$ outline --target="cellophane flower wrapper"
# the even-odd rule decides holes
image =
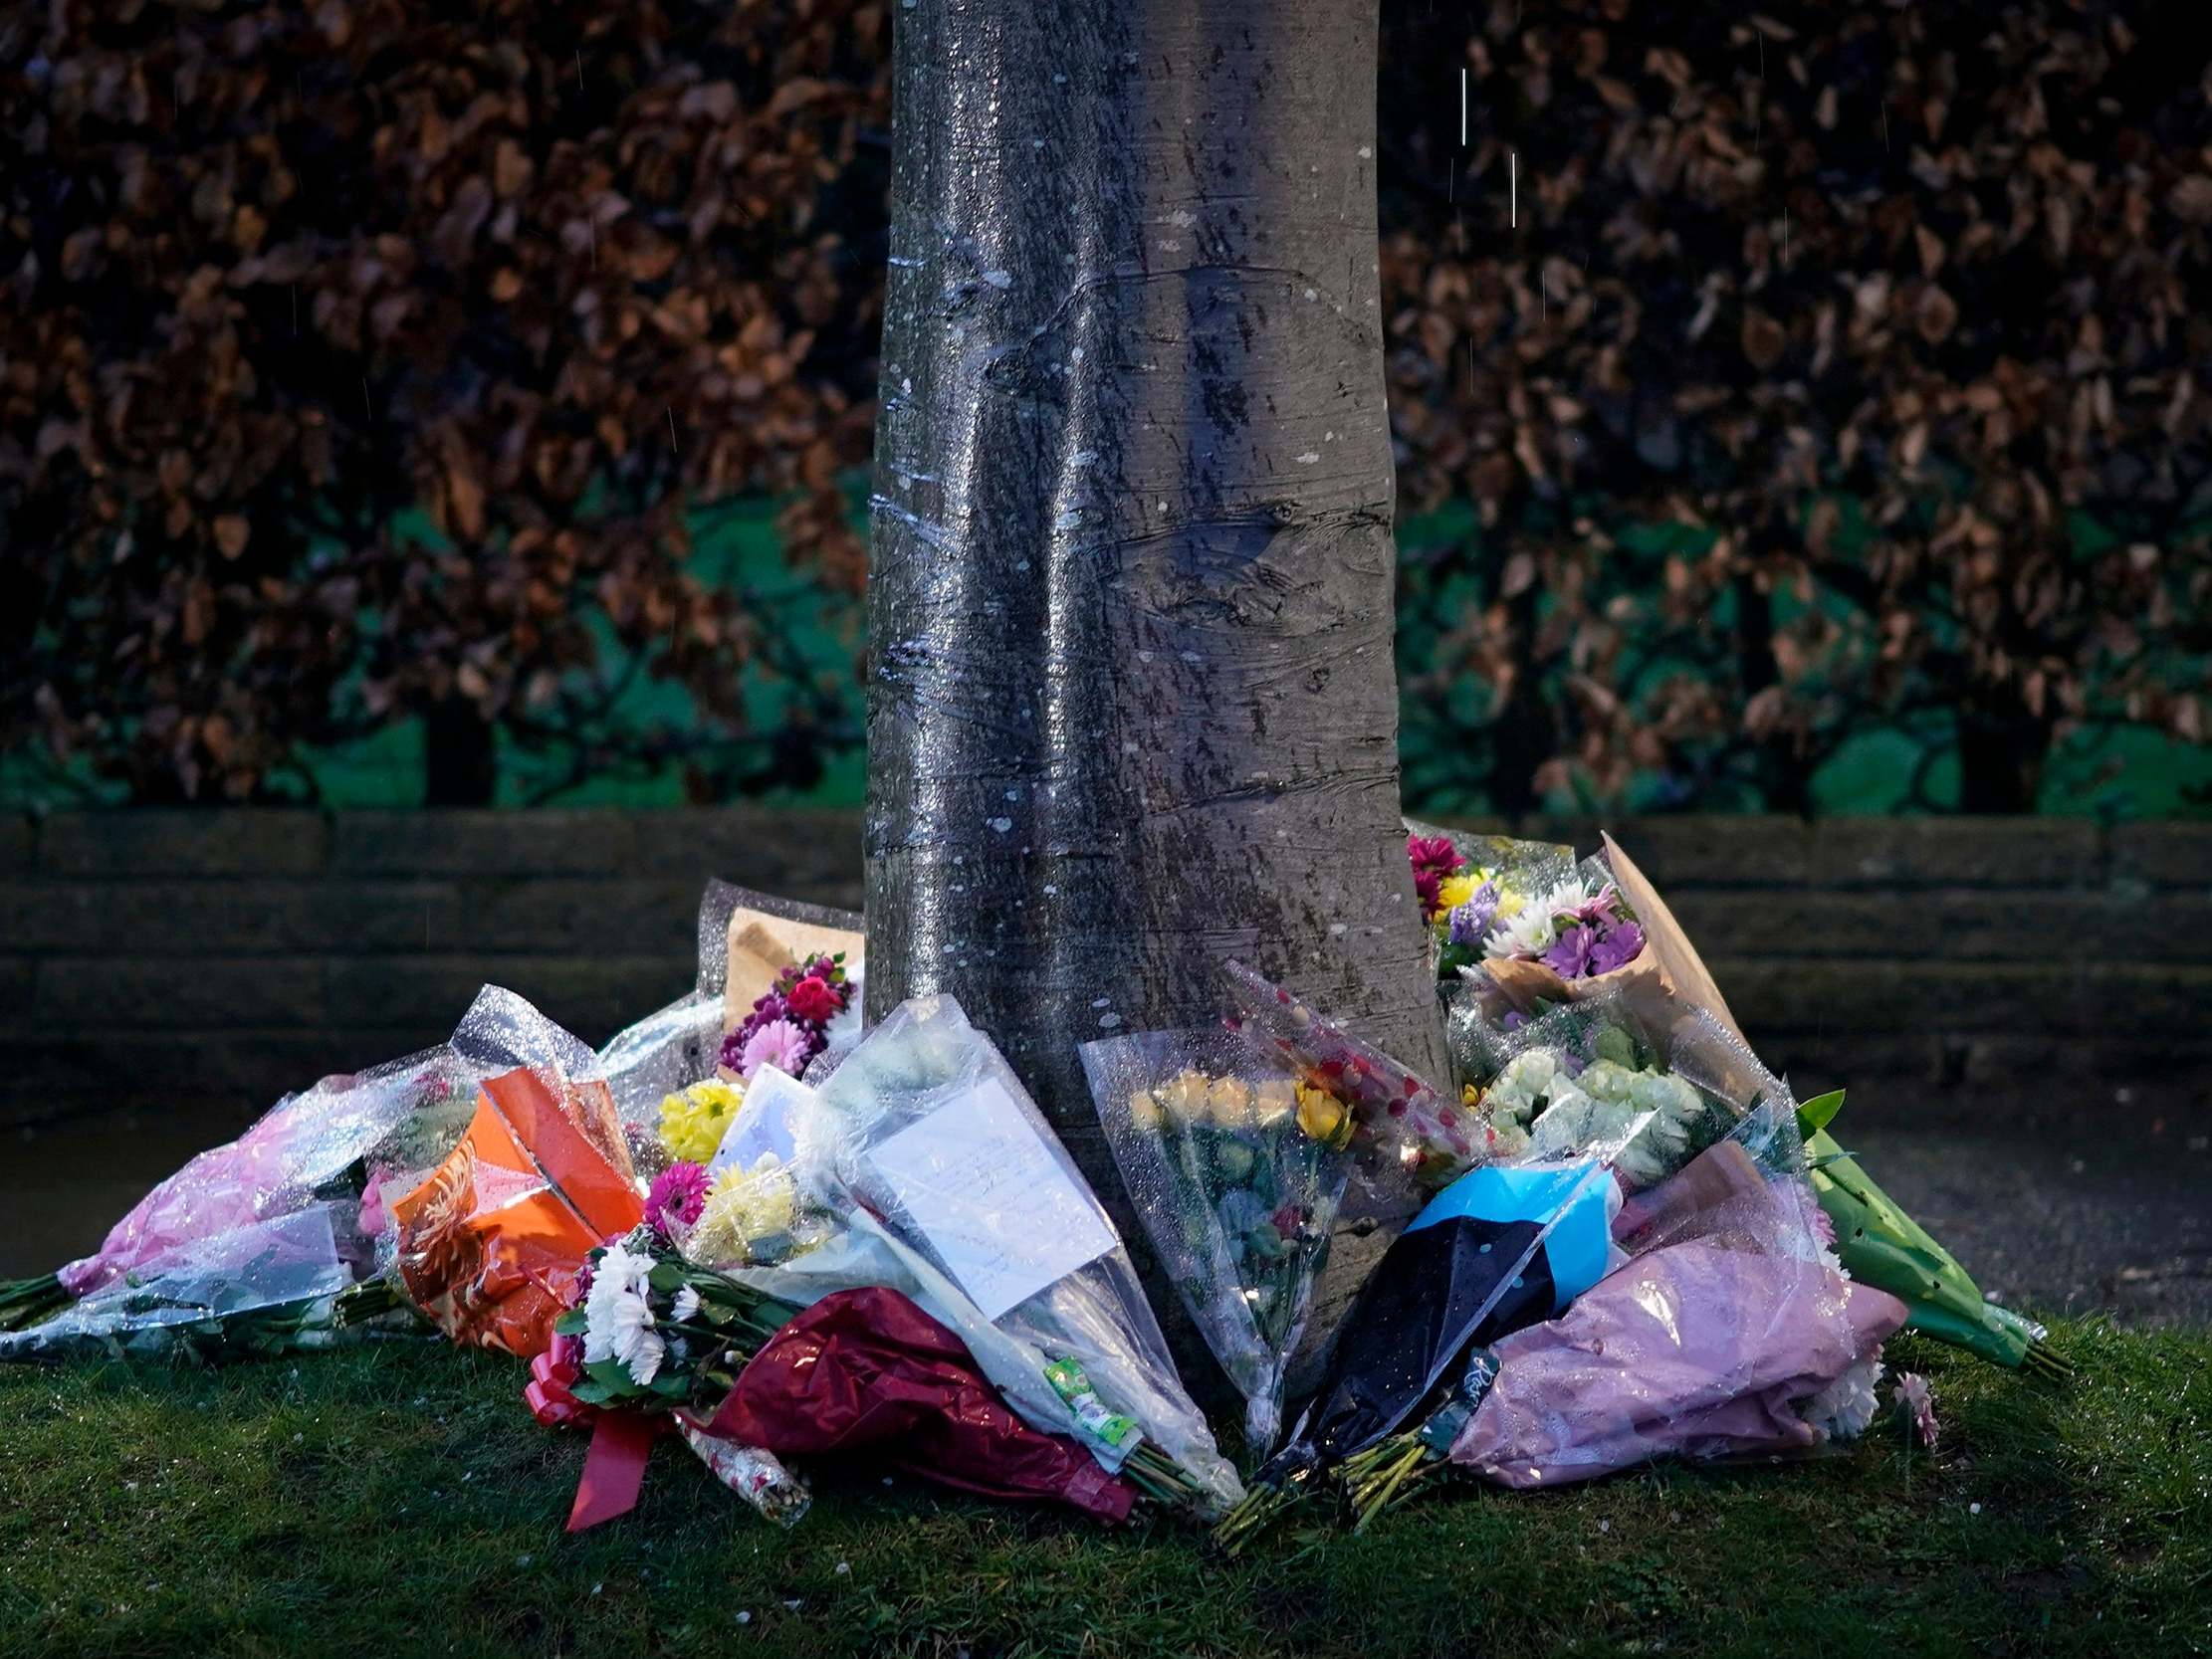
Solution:
[[[777,928],[789,938],[861,938],[859,914],[772,896],[716,880],[705,889],[697,921],[698,967],[693,989],[619,1032],[598,1050],[598,1069],[611,1094],[637,1168],[649,1177],[669,1161],[656,1130],[660,1103],[671,1094],[715,1076],[723,1036],[733,1023],[730,1005],[749,1006],[778,966],[790,959],[789,945],[776,943]],[[833,1031],[832,1052],[818,1061],[824,1075],[858,1037],[858,946],[848,961],[855,1017]]]
[[[799,1153],[812,1184],[835,1192],[834,1208],[865,1211],[936,1272],[1006,1339],[1046,1360],[1047,1381],[1074,1409],[1064,1416],[1109,1472],[1119,1472],[1141,1438],[1166,1455],[1211,1508],[1233,1504],[1241,1488],[1179,1377],[1128,1255],[1103,1208],[1006,1062],[948,995],[911,999],[874,1027],[823,1087]],[[982,1357],[985,1350],[962,1322],[950,1321]],[[1012,1397],[1031,1392],[992,1372]],[[821,1252],[810,1251],[794,1265],[807,1268]]]
[[[278,1214],[172,1244],[165,1250],[136,1254],[130,1266],[104,1280],[70,1307],[28,1330],[0,1335],[0,1360],[100,1357],[207,1359],[325,1345],[338,1329],[334,1302],[373,1270],[373,1246],[357,1230],[357,1199],[312,1201]]]
[[[477,1080],[470,1062],[447,1044],[356,1073],[333,1075],[280,1101],[237,1139],[199,1153],[154,1187],[111,1227],[100,1250],[59,1270],[63,1288],[80,1298],[189,1246],[297,1212],[324,1199],[362,1198],[364,1163],[393,1147],[449,1147]]]
[[[593,1051],[511,991],[488,986],[480,993],[449,1044],[481,1077],[468,1123],[456,1143],[427,1170],[396,1159],[375,1170],[392,1219],[390,1259],[407,1297],[453,1341],[534,1356],[550,1346],[553,1326],[572,1300],[578,1276],[591,1250],[632,1230],[642,1218],[642,1202],[622,1127]]]
[[[1349,1168],[1342,1134],[1352,1128],[1339,1102],[1313,1092],[1275,1049],[1240,1031],[1217,1027],[1133,1034],[1084,1044],[1080,1053],[1109,1146],[1156,1253],[1221,1367],[1246,1400],[1246,1441],[1262,1455],[1280,1437],[1285,1370],[1308,1322],[1314,1282],[1323,1267]]]
[[[1579,1146],[1571,1156],[1498,1161],[1467,1172],[1436,1196],[1392,1243],[1345,1320],[1322,1386],[1290,1441],[1258,1477],[1265,1486],[1300,1480],[1369,1448],[1411,1422],[1466,1351],[1531,1323],[1551,1318],[1608,1271],[1617,1258],[1610,1225],[1622,1198],[1609,1161],[1641,1124],[1610,1141]]]
[[[679,1425],[684,1440],[718,1480],[771,1522],[786,1529],[796,1525],[810,1509],[811,1494],[803,1481],[789,1470],[774,1452],[729,1438],[714,1436],[686,1422]]]
[[[1650,1185],[1728,1133],[1738,1120],[1762,1102],[1788,1098],[1787,1085],[1767,1069],[1728,1024],[1673,994],[1656,977],[1620,981],[1593,995],[1555,1006],[1535,1017],[1493,1027],[1465,1008],[1455,1009],[1446,1029],[1458,1062],[1480,1079],[1470,1114],[1485,1126],[1485,1141],[1497,1154],[1542,1153],[1609,1132],[1606,1126],[1646,1112],[1645,1128],[1615,1158],[1616,1173],[1631,1190]]]
[[[2072,1376],[2071,1364],[2051,1347],[2044,1326],[1986,1300],[1973,1279],[1951,1253],[1894,1202],[1827,1129],[1825,1116],[1806,1138],[1807,1164],[1812,1185],[1837,1237],[1837,1253],[1853,1278],[1886,1290],[1903,1300],[1910,1329],[2008,1368],[2026,1367],[2056,1380]]]
[[[1225,982],[1238,1012],[1238,1024],[1256,1043],[1272,1046],[1287,1068],[1337,1096],[1353,1113],[1352,1170],[1345,1201],[1347,1215],[1401,1219],[1413,1213],[1433,1193],[1494,1153],[1478,1121],[1412,1071],[1330,1019],[1315,1006],[1237,960],[1223,963]]]
[[[1799,1453],[1865,1429],[1867,1417],[1852,1401],[1872,1402],[1881,1342],[1905,1316],[1896,1299],[1844,1277],[1823,1243],[1816,1202],[1804,1179],[1794,1104],[1784,1093],[1753,1109],[1726,1137],[1623,1207],[1615,1229],[1633,1258],[1577,1300],[1561,1317],[1500,1337],[1469,1369],[1474,1385],[1433,1424],[1448,1432],[1451,1464],[1492,1483],[1521,1488],[1566,1484],[1666,1457],[1701,1459]]]

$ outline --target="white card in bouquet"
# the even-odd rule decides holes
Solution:
[[[868,1155],[870,1164],[986,1319],[994,1321],[1046,1287],[1113,1249],[1118,1241],[1088,1192],[1073,1180],[1000,1082],[986,1077],[973,1089],[878,1144]]]
[[[816,1092],[774,1067],[764,1067],[756,1074],[709,1166],[709,1175],[718,1175],[731,1166],[752,1170],[765,1155],[774,1154],[786,1167],[795,1162],[795,1121],[813,1107]]]

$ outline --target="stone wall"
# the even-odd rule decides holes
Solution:
[[[693,974],[695,906],[708,876],[829,904],[859,905],[860,841],[857,814],[733,809],[691,812],[547,811],[524,813],[114,812],[0,821],[0,1123],[23,1124],[122,1107],[225,1106],[243,1113],[324,1075],[401,1054],[444,1037],[482,981],[508,984],[592,1041],[687,989]],[[1666,818],[1625,821],[1615,831],[1670,900],[1762,1053],[1806,1084],[1889,1075],[1949,1086],[1969,1105],[1986,1082],[2016,1093],[2035,1079],[2176,1075],[2212,1061],[2212,823],[2155,823],[2109,828],[2075,820]],[[1519,830],[1593,845],[1595,824],[1546,822]]]

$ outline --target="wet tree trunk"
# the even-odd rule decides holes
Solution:
[[[1374,147],[1377,0],[912,0],[897,11],[893,216],[876,462],[870,601],[867,1002],[875,1018],[909,995],[950,990],[1014,1063],[1112,1206],[1121,1201],[1076,1059],[1076,1044],[1106,1033],[1215,1021],[1226,1006],[1215,964],[1234,954],[1287,981],[1432,1078],[1446,1068],[1400,826],[1393,647],[1393,475],[1381,353]]]

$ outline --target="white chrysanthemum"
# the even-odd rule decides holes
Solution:
[[[586,1299],[585,1359],[587,1363],[612,1358],[623,1365],[640,1387],[650,1384],[665,1354],[665,1344],[654,1329],[655,1321],[645,1294],[653,1263],[650,1255],[631,1251],[619,1243],[607,1247],[594,1267],[592,1284]]]
[[[1547,902],[1538,902],[1525,906],[1511,918],[1496,925],[1484,945],[1485,957],[1532,957],[1540,955],[1557,941],[1558,930],[1556,916]]]
[[[1800,1410],[1820,1441],[1847,1441],[1860,1437],[1871,1423],[1879,1407],[1877,1389],[1882,1370],[1879,1352],[1861,1360],[1803,1403]]]
[[[679,1287],[673,1298],[671,1312],[672,1319],[679,1324],[689,1321],[697,1315],[701,1306],[701,1296],[693,1285],[686,1283]]]

